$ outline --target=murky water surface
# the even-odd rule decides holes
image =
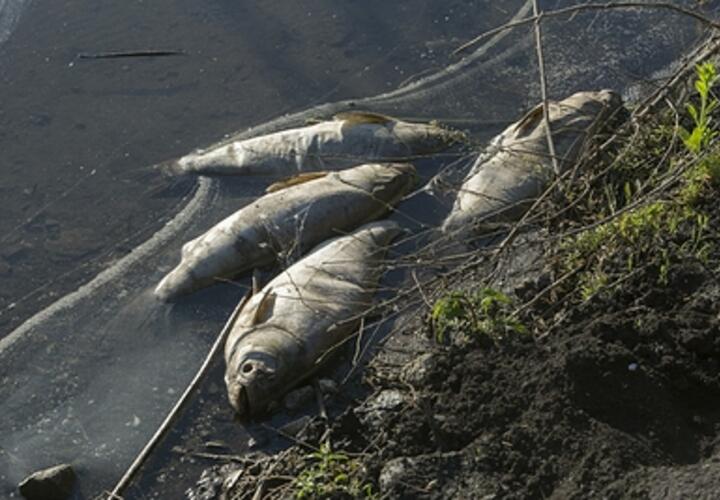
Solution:
[[[0,496],[14,496],[16,483],[31,471],[60,462],[73,462],[87,497],[111,487],[158,425],[194,373],[247,282],[217,286],[171,306],[155,303],[149,292],[178,258],[180,245],[263,192],[264,179],[174,180],[161,177],[151,166],[237,133],[249,136],[294,125],[345,109],[368,109],[410,119],[437,119],[468,131],[479,146],[540,99],[532,25],[492,36],[460,58],[450,56],[452,50],[475,34],[532,13],[531,1],[446,1],[416,0],[348,2],[325,0],[280,1],[164,0],[121,2],[105,0],[0,0],[0,196],[3,212],[0,235]],[[648,10],[586,13],[547,20],[543,28],[550,97],[561,97],[576,90],[608,87],[625,92],[642,82],[647,86],[703,34],[697,22],[669,13]],[[401,205],[399,219],[433,226],[448,206],[423,193]],[[183,51],[182,55],[149,58],[79,59],[78,54],[148,49]],[[233,421],[229,407],[214,405],[206,411],[236,444],[247,440],[247,431]],[[425,179],[459,157],[442,156],[417,163]],[[218,373],[209,383],[213,394],[223,393]],[[544,10],[573,4],[547,1]],[[452,167],[464,169],[470,157]],[[198,405],[191,414],[204,418]]]

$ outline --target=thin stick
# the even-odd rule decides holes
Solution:
[[[416,269],[412,269],[411,275],[422,298],[425,304],[429,310],[432,310],[433,306],[425,292],[418,278],[416,273]]]
[[[358,329],[356,338],[355,351],[353,355],[352,366],[356,366],[359,361],[359,357],[361,350],[362,339],[365,326],[365,316],[360,318],[360,323]]]
[[[533,13],[536,18],[534,26],[536,50],[538,62],[539,75],[543,110],[543,117],[548,148],[550,154],[555,175],[560,175],[560,169],[557,157],[550,123],[547,88],[547,82],[545,70],[544,57],[541,38],[541,21],[543,13],[538,10],[537,0],[533,0]]]
[[[240,301],[229,317],[198,371],[188,386],[149,441],[141,451],[116,485],[111,494],[113,498],[120,497],[123,491],[128,485],[153,450],[168,431],[183,409],[208,372],[212,361],[223,345],[239,313],[251,295],[247,293]]]
[[[605,3],[591,3],[564,8],[551,11],[546,11],[541,14],[507,23],[497,28],[485,32],[462,45],[452,52],[452,55],[456,55],[479,43],[483,40],[496,34],[516,27],[526,25],[537,21],[539,17],[555,17],[582,11],[595,10],[628,9],[634,8],[645,9],[661,9],[670,10],[693,18],[715,29],[720,30],[720,24],[697,12],[668,2],[609,2]]]
[[[138,51],[116,51],[110,52],[90,53],[82,52],[77,55],[77,59],[105,59],[120,58],[143,57],[163,57],[181,55],[185,55],[185,52],[180,50],[140,50]]]

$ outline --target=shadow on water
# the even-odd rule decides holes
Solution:
[[[141,12],[111,4],[78,2],[67,8],[89,23],[67,46],[53,46],[53,56],[66,59],[56,69],[64,95],[46,89],[36,95],[19,87],[34,80],[28,68],[0,85],[31,109],[45,109],[33,123],[43,122],[54,142],[32,150],[29,144],[45,135],[28,127],[25,142],[12,148],[8,156],[31,166],[46,163],[65,140],[69,150],[55,165],[86,163],[112,152],[80,189],[63,196],[78,178],[76,171],[37,166],[38,190],[52,192],[51,179],[62,185],[37,206],[55,199],[57,223],[66,232],[82,220],[82,207],[88,205],[86,231],[104,241],[105,248],[141,227],[152,227],[152,237],[138,238],[131,252],[94,259],[97,276],[17,327],[0,341],[0,495],[13,495],[18,481],[32,470],[67,461],[76,466],[83,492],[90,497],[112,486],[160,423],[198,367],[224,321],[248,283],[222,284],[172,305],[158,304],[151,296],[152,288],[176,261],[182,244],[263,192],[265,181],[202,179],[190,190],[187,184],[165,182],[144,167],[208,143],[249,123],[262,124],[237,135],[246,137],[304,123],[306,119],[348,109],[365,109],[416,119],[444,118],[469,132],[478,147],[539,99],[533,40],[528,28],[496,35],[462,59],[446,59],[452,49],[476,33],[532,11],[530,1],[497,2],[398,2],[391,8],[378,1],[344,7],[328,0],[248,4],[218,0],[214,2],[158,2]],[[668,66],[698,38],[697,24],[662,12],[608,12],[546,22],[545,38],[551,95],[557,98],[579,89],[608,87],[625,90]],[[262,434],[257,425],[239,426],[225,402],[221,363],[217,363],[189,411],[148,465],[131,497],[174,495],[193,483],[203,462],[185,457],[181,467],[167,468],[181,457],[171,447],[196,448],[211,440],[224,440],[235,453],[247,449],[248,438]],[[128,33],[153,46],[191,48],[192,56],[163,61],[138,61],[80,66],[71,54],[94,44],[99,51],[128,43]],[[437,225],[448,204],[425,190],[401,205],[393,218],[414,229]],[[31,47],[30,22],[51,29],[40,8],[27,10],[16,34],[0,52],[0,62],[7,66]],[[16,274],[44,261],[48,245],[25,235],[22,195],[12,198],[5,229],[16,227],[28,245],[29,264],[18,261]],[[455,177],[473,158],[450,156],[418,162],[421,177],[427,180],[446,166]],[[3,126],[28,112],[15,104],[0,119]],[[138,218],[123,233],[117,213]],[[5,173],[11,185],[23,186],[16,167]],[[72,260],[58,267],[37,267],[52,274],[80,263]],[[6,302],[27,294],[18,276],[15,293]],[[389,91],[414,74],[423,74],[398,90]],[[291,417],[279,414],[270,423],[280,425]],[[268,121],[288,110],[309,109]],[[20,139],[0,135],[0,145]],[[99,37],[110,21],[116,15],[115,26]],[[568,2],[543,2],[548,9]],[[353,95],[377,95],[370,98],[347,100]],[[82,119],[70,117],[89,107]],[[92,130],[73,126],[93,122]],[[56,290],[71,291],[59,283]]]

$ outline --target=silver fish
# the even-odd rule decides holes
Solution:
[[[460,132],[448,130],[432,123],[411,123],[372,113],[349,112],[335,115],[333,120],[320,122],[316,124],[282,131],[250,139],[226,143],[206,150],[199,150],[174,161],[162,165],[163,170],[171,174],[288,176],[301,172],[324,170],[338,170],[361,163],[375,161],[404,161],[416,156],[442,151],[464,137]]]
[[[360,316],[371,304],[374,291],[384,268],[382,261],[387,245],[402,231],[395,222],[382,221],[365,225],[352,234],[329,241],[276,277],[246,303],[240,312],[229,334],[225,347],[226,374],[225,379],[230,403],[241,416],[252,416],[264,413],[271,402],[275,401],[315,371],[324,355],[356,330]]]
[[[155,290],[156,297],[166,301],[217,282],[218,278],[229,278],[249,269],[271,263],[283,249],[287,250],[294,244],[294,249],[301,252],[326,239],[351,230],[386,213],[415,185],[415,169],[411,164],[365,164],[341,172],[305,174],[281,183],[280,189],[260,198],[228,217],[200,236],[184,245],[180,264],[162,279]]]
[[[555,175],[553,161],[548,147],[542,103],[494,139],[487,152],[478,158],[464,181],[451,210],[442,227],[445,232],[483,223],[513,220],[521,216],[549,184]],[[590,92],[579,92],[559,102],[549,101],[549,120],[560,174],[575,163],[583,151],[586,142],[608,118],[614,115],[623,105],[619,95],[609,90]]]

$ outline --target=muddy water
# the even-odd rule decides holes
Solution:
[[[293,2],[179,1],[128,2],[35,0],[25,7],[11,35],[0,47],[0,193],[4,211],[0,223],[0,383],[0,493],[12,496],[15,483],[33,469],[64,461],[76,465],[84,493],[89,496],[111,486],[146,441],[192,375],[246,282],[219,286],[171,306],[156,304],[148,292],[176,259],[181,244],[262,192],[264,180],[179,181],[162,178],[149,166],[224,138],[227,133],[240,130],[246,136],[303,123],[305,119],[355,107],[420,119],[439,118],[468,130],[479,145],[539,98],[533,41],[527,28],[494,37],[461,60],[449,58],[449,51],[474,34],[529,12],[529,1],[489,2],[373,1],[347,5],[325,0]],[[582,88],[612,87],[622,91],[662,70],[693,44],[699,33],[696,24],[666,13],[621,13],[583,15],[546,23],[546,37],[550,92],[555,98]],[[184,55],[159,58],[79,60],[77,54],[142,49],[179,49]],[[424,194],[400,207],[413,220],[433,225],[445,207]],[[239,443],[247,436],[227,409],[215,408],[215,415]],[[426,178],[455,157],[423,161],[419,167]]]

